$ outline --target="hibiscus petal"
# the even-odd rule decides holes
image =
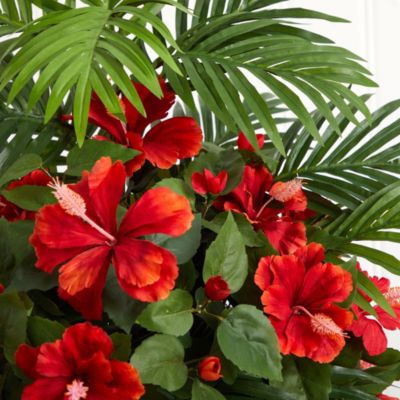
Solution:
[[[311,243],[306,246],[300,248],[296,250],[295,254],[302,262],[306,269],[308,269],[322,262],[325,256],[324,252],[324,248],[321,244],[317,243]]]
[[[246,137],[243,133],[244,132],[239,132],[237,143],[239,149],[244,150],[246,150],[254,152],[255,150]],[[265,137],[263,134],[256,134],[257,144],[259,149],[262,149],[264,145],[264,141]]]
[[[387,338],[385,334],[381,325],[375,320],[369,319],[364,316],[359,316],[358,320],[354,320],[349,330],[351,330],[356,337],[362,337],[363,344],[369,355],[373,356],[378,355],[384,352],[387,348]]]
[[[96,125],[105,130],[113,136],[118,143],[122,144],[126,144],[125,131],[124,127],[121,121],[116,117],[109,112],[95,92],[92,95],[89,112],[89,119],[90,123]]]
[[[59,285],[62,290],[67,292],[71,296],[75,295],[76,293],[85,289],[89,289],[96,284],[96,281],[106,273],[109,265],[111,248],[108,246],[99,246],[90,249],[76,256],[63,266],[60,268]]]
[[[255,273],[254,280],[255,284],[262,290],[266,290],[271,285],[273,276],[272,275],[270,268],[271,263],[271,259],[270,255],[265,257],[261,258],[258,264],[258,267]]]
[[[313,309],[317,310],[331,303],[344,301],[350,295],[353,286],[352,281],[352,277],[350,273],[339,266],[329,263],[324,264],[318,264],[308,270],[304,279],[303,288],[298,302],[309,309]]]
[[[70,381],[64,378],[53,378],[51,379],[39,379],[25,388],[22,394],[21,400],[36,400],[40,399],[55,400],[59,400],[64,398],[64,394],[66,390],[66,386]]]
[[[292,254],[299,248],[305,246],[307,241],[306,234],[306,230],[304,224],[300,222],[297,222],[270,219],[262,221],[261,227],[273,247],[282,254]]]
[[[35,348],[25,344],[19,346],[15,355],[16,363],[19,369],[23,371],[25,375],[32,379],[36,379],[39,375],[37,373],[35,369],[37,361],[37,358],[39,354],[39,347]]]
[[[113,349],[113,345],[111,340],[104,330],[87,322],[76,324],[70,327],[65,331],[62,339],[65,352],[71,361],[77,363],[81,360],[90,358],[98,352],[102,353],[104,357],[109,358]]]
[[[112,360],[111,363],[112,370],[114,377],[112,384],[112,391],[116,398],[123,399],[138,400],[145,392],[144,386],[141,382],[139,374],[137,370],[131,365],[125,362],[116,361]]]
[[[330,363],[340,352],[345,344],[345,340],[343,336],[339,335],[322,335],[318,334],[312,329],[310,319],[307,315],[295,315],[288,322],[285,332],[287,339],[287,345],[283,352],[285,355],[290,353],[300,357],[307,357],[317,362],[324,363]]]
[[[37,359],[36,370],[41,376],[49,378],[70,377],[73,375],[73,365],[69,363],[64,352],[62,340],[58,340],[53,343],[45,343],[40,346],[38,358]]]
[[[138,171],[142,167],[146,160],[146,157],[144,153],[143,146],[143,139],[139,134],[135,134],[128,131],[127,135],[129,143],[129,147],[136,150],[141,152],[131,160],[125,163],[126,172],[128,176],[132,176],[134,172]]]
[[[143,140],[143,148],[145,153],[146,159],[159,168],[167,169],[174,165],[178,159],[183,159],[197,155],[201,148],[202,144],[202,133],[201,129],[193,118],[185,117],[174,117],[159,123],[152,128],[145,136]]]
[[[107,239],[100,233],[82,220],[81,218],[67,214],[58,204],[46,206],[40,209],[37,215],[34,231],[30,239],[31,243],[38,241],[50,248],[57,249],[75,248],[79,247],[82,248],[104,244]]]
[[[94,165],[91,171],[88,175],[88,185],[91,209],[97,216],[102,227],[111,234],[115,234],[116,228],[116,211],[122,195],[124,188],[126,176],[125,170],[122,162],[118,161],[113,164],[110,157],[101,157]]]
[[[119,237],[127,235],[137,237],[155,233],[161,233],[173,236],[177,236],[181,235],[189,229],[194,218],[188,201],[184,196],[180,195],[165,187],[162,187],[148,190],[134,205],[129,208],[122,221],[119,231]]]
[[[101,320],[103,310],[102,295],[106,280],[108,267],[108,260],[103,267],[99,269],[97,277],[91,286],[80,291],[73,295],[71,295],[60,286],[58,292],[59,297],[67,302],[87,320]]]
[[[128,130],[132,132],[142,134],[148,125],[155,121],[166,117],[169,110],[173,105],[175,101],[175,93],[170,90],[163,78],[159,77],[159,82],[162,90],[163,96],[162,98],[158,98],[153,94],[144,86],[138,82],[133,83],[137,91],[146,112],[146,117],[143,117],[124,95],[122,101],[125,107],[125,114],[127,121]]]
[[[148,241],[125,238],[118,243],[114,250],[113,263],[116,270],[118,280],[122,288],[132,297],[141,301],[152,302],[166,298],[175,285],[175,281],[178,275],[178,269],[175,256],[168,251]]]

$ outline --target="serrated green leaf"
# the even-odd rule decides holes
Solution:
[[[205,283],[210,277],[219,275],[228,283],[231,293],[237,292],[242,286],[247,276],[248,270],[248,262],[245,248],[245,244],[232,215],[233,214],[229,214],[217,237],[207,250],[204,263],[203,274],[203,279]]]
[[[142,382],[148,384],[158,385],[171,392],[180,389],[186,382],[188,375],[188,369],[184,362],[184,348],[178,339],[172,336],[157,334],[143,341],[136,349],[130,361],[133,366],[138,369]]]
[[[90,140],[85,142],[82,147],[75,146],[69,153],[67,159],[67,164],[68,168],[66,172],[68,175],[80,176],[84,170],[90,170],[96,161],[102,157],[110,157],[114,162],[118,160],[125,162],[130,160],[140,153],[138,151],[116,143],[110,141],[96,140]]]
[[[229,312],[226,318],[222,321],[217,330],[217,337],[219,346],[227,359],[231,361],[243,371],[265,378],[273,379],[278,381],[282,380],[281,369],[281,358],[277,338],[274,329],[265,315],[253,306],[241,304],[237,306]]]
[[[192,390],[192,400],[225,400],[225,397],[217,390],[210,386],[203,383],[197,379],[195,379],[193,383]]]
[[[170,293],[167,299],[149,304],[139,316],[137,320],[138,323],[147,329],[154,332],[163,333],[176,336],[181,336],[187,333],[193,324],[193,316],[192,311],[193,299],[189,292],[181,289],[176,289]]]
[[[18,179],[24,176],[30,172],[41,167],[42,165],[42,160],[40,156],[36,154],[25,154],[20,158],[16,160],[13,164],[4,171],[2,173],[0,177],[0,187],[6,183],[12,180]]]

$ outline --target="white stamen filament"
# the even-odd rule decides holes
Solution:
[[[71,384],[68,384],[66,388],[68,390],[65,392],[65,396],[69,399],[67,400],[77,400],[86,399],[87,397],[87,393],[90,389],[86,386],[84,386],[84,383],[78,379],[74,379]]]
[[[109,245],[112,245],[116,243],[116,238],[109,233],[100,226],[90,218],[86,215],[86,205],[84,200],[81,195],[71,189],[57,178],[53,178],[53,182],[49,183],[48,186],[53,189],[54,189],[53,193],[60,205],[67,214],[80,217],[84,221],[95,229],[103,235],[109,240]]]

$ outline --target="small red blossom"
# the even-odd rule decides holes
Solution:
[[[100,328],[87,323],[80,323],[66,329],[61,339],[51,343],[45,343],[35,348],[24,344],[20,345],[16,353],[16,364],[33,382],[26,386],[22,394],[21,400],[36,400],[40,399],[55,400],[139,400],[145,392],[138,373],[136,369],[128,363],[110,359],[113,347],[110,337]]]
[[[159,78],[160,85],[164,96],[160,100],[145,87],[137,82],[133,83],[145,108],[146,117],[142,116],[126,97],[122,96],[120,101],[126,118],[126,124],[108,111],[97,95],[93,94],[89,112],[89,119],[91,123],[100,127],[111,135],[111,140],[119,144],[132,148],[142,153],[125,164],[129,176],[141,168],[146,160],[161,169],[168,169],[179,160],[197,155],[202,145],[202,131],[194,119],[187,117],[176,117],[164,119],[175,101],[175,93],[170,90],[163,79]],[[148,126],[159,120],[163,120],[152,127],[146,132]],[[110,140],[107,136],[97,136],[96,138],[102,140]]]
[[[212,172],[205,167],[203,173],[195,172],[192,175],[192,186],[195,192],[201,195],[211,194],[216,195],[220,194],[225,188],[227,183],[228,175],[226,170],[221,171],[218,175],[214,176]]]
[[[242,132],[240,132],[238,136],[237,144],[239,149],[241,150],[245,150],[254,152],[255,150],[253,146]],[[256,134],[257,143],[260,150],[261,149],[262,149],[264,144],[264,140],[265,138],[263,134]]]
[[[167,188],[162,187],[148,190],[139,200],[128,209],[118,229],[116,214],[127,176],[123,164],[119,161],[113,164],[109,157],[104,157],[96,162],[91,172],[85,171],[80,182],[74,185],[64,185],[56,182],[52,185],[60,204],[45,206],[39,210],[30,243],[34,246],[37,257],[36,267],[51,274],[59,265],[59,296],[68,302],[87,319],[100,319],[102,312],[102,302],[101,297],[110,263],[114,266],[119,284],[125,292],[135,299],[148,302],[154,302],[166,298],[174,286],[178,273],[176,258],[171,252],[147,240],[142,240],[143,236],[158,233],[174,236],[180,236],[189,229],[194,218],[188,200]]]
[[[5,289],[4,285],[0,283],[0,294],[4,292]]]
[[[400,329],[400,287],[390,287],[390,281],[386,278],[370,277],[367,272],[362,270],[358,264],[359,273],[364,273],[381,292],[393,309],[396,315],[395,317],[389,314],[376,304],[374,308],[377,314],[377,318],[369,314],[368,312],[353,304],[351,308],[356,317],[349,329],[357,337],[361,337],[365,348],[371,356],[377,355],[383,353],[387,348],[388,341],[384,329],[391,330]],[[363,291],[359,290],[360,293],[369,303],[372,299],[363,292]]]
[[[230,289],[227,282],[219,275],[217,276],[213,276],[208,279],[206,283],[204,288],[206,296],[211,300],[215,301],[219,301],[224,300],[230,295]]]
[[[23,220],[31,220],[35,219],[36,212],[22,209],[13,203],[7,200],[4,196],[0,195],[0,217],[3,217],[10,221]],[[27,185],[40,186],[45,186],[49,183],[51,179],[46,173],[41,170],[34,170],[20,179],[12,182],[8,185],[6,189],[9,190],[15,189],[15,188]]]
[[[289,199],[288,201],[273,207],[269,206],[274,199],[266,193],[272,188],[273,177],[266,167],[260,166],[246,165],[241,183],[230,193],[216,199],[214,205],[217,209],[221,209],[226,211],[230,210],[244,215],[256,230],[261,229],[265,234],[272,245],[282,254],[290,254],[307,243],[305,225],[297,217],[297,211],[304,211],[306,207],[307,202],[301,188],[294,198]],[[301,203],[297,200],[301,196]]]
[[[206,381],[216,381],[222,377],[221,372],[221,363],[219,358],[215,356],[208,356],[203,359],[199,364],[198,369],[200,378]]]
[[[340,267],[330,263],[323,263],[324,255],[324,249],[320,244],[312,243],[307,246],[299,249],[292,255],[276,256],[268,256],[261,259],[255,274],[255,283],[263,292],[261,299],[265,312],[269,317],[277,333],[282,354],[293,354],[300,357],[307,357],[317,362],[324,363],[329,363],[339,354],[345,344],[345,331],[352,323],[352,313],[334,304],[344,301],[352,291],[352,279],[351,274]]]

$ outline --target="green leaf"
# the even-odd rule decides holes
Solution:
[[[217,237],[207,249],[204,263],[203,278],[205,283],[210,277],[220,275],[228,283],[231,293],[237,292],[242,286],[246,279],[248,271],[248,263],[245,245],[244,241],[233,218],[232,214],[229,214]]]
[[[146,303],[141,302],[132,298],[125,293],[120,286],[116,278],[113,270],[111,270],[109,274],[103,294],[103,298],[104,310],[117,326],[124,330],[128,334],[137,318],[146,306]]]
[[[184,349],[180,341],[176,338],[172,336],[157,334],[143,341],[136,349],[130,361],[133,366],[138,369],[142,382],[146,384],[151,384],[158,385],[171,392],[180,389],[186,382],[188,375],[188,369],[184,362]]]
[[[137,320],[138,323],[147,329],[151,331],[177,336],[181,336],[187,333],[193,324],[193,318],[192,311],[193,299],[189,292],[181,289],[176,289],[170,293],[167,299],[149,304],[140,315]]]
[[[20,295],[16,293],[4,293],[0,295],[0,343],[4,349],[4,354],[7,360],[13,365],[15,361],[15,352],[18,346],[24,342],[26,337],[27,319],[32,307],[32,304],[27,296],[23,294]]]
[[[15,161],[9,168],[4,171],[0,177],[0,187],[6,183],[12,180],[18,179],[24,176],[30,172],[41,167],[42,165],[42,159],[36,154],[25,154],[20,158]]]
[[[56,321],[52,321],[38,316],[31,316],[28,320],[27,334],[30,341],[33,346],[38,346],[44,343],[50,343],[62,338],[65,328],[63,325]]]
[[[203,383],[197,379],[195,379],[193,383],[192,390],[192,395],[191,399],[194,400],[225,400],[225,397],[217,390],[210,386]]]
[[[363,273],[358,273],[358,287],[362,290],[370,297],[384,310],[389,314],[394,317],[396,317],[396,314],[376,285]]]
[[[51,204],[57,202],[50,188],[45,186],[27,185],[16,187],[11,190],[3,191],[2,194],[5,198],[15,204],[22,209],[32,211],[36,211],[46,204]]]
[[[177,237],[171,237],[167,235],[162,234],[158,234],[148,235],[147,239],[169,250],[176,256],[178,264],[183,264],[189,261],[196,253],[200,245],[201,239],[201,214],[196,213],[191,228],[187,232],[181,236]]]
[[[131,354],[131,335],[116,332],[112,334],[111,333],[110,337],[113,343],[113,352],[111,358],[119,360],[119,361],[128,362]]]
[[[135,157],[139,152],[122,145],[114,143],[110,141],[96,140],[89,140],[84,143],[82,147],[75,146],[68,155],[67,160],[67,164],[68,168],[66,172],[68,175],[80,176],[83,170],[90,170],[97,160],[102,157],[111,157],[113,162],[120,160],[124,162],[128,161]]]
[[[318,364],[306,358],[296,358],[295,361],[298,373],[300,377],[303,388],[308,400],[328,400],[331,389],[331,366],[327,364]]]
[[[227,359],[231,361],[243,371],[265,378],[280,380],[282,379],[281,370],[281,358],[279,350],[279,346],[275,332],[267,317],[253,306],[247,305],[238,305],[228,313],[227,317],[219,326],[217,330],[217,337],[219,346]]]

